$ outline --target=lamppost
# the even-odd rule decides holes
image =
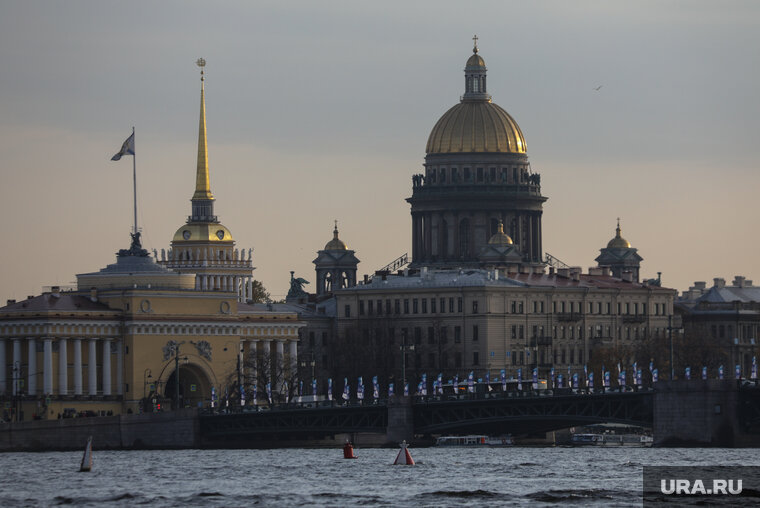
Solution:
[[[179,361],[179,349],[181,345],[186,343],[186,341],[182,341],[172,345],[172,349],[174,354],[175,366],[175,388],[174,409],[176,410],[180,409],[180,384]]]
[[[402,352],[402,385],[401,389],[405,391],[406,387],[406,355],[407,351],[414,351],[415,347],[414,345],[406,345],[406,336],[404,336],[400,348]]]
[[[315,377],[315,363],[314,354],[315,353],[311,352],[309,354],[310,360],[306,361],[307,360],[303,360],[300,362],[300,366],[305,369],[306,368],[310,366],[311,368],[311,374],[312,374],[311,378],[314,379]]]
[[[144,372],[144,400],[147,396],[147,389],[148,379],[152,379],[152,373],[150,368],[146,368]]]
[[[668,328],[670,344],[670,380],[672,381],[674,378],[674,363],[673,365],[674,357],[673,341],[672,330],[673,330],[672,323],[672,314],[668,316]]]
[[[236,365],[237,379],[237,387],[240,391],[238,395],[239,403],[242,407],[242,391],[241,386],[242,388],[241,380],[242,382],[241,362],[244,352],[244,345],[240,341],[239,346]],[[226,346],[223,349],[224,351],[228,351]],[[228,342],[228,344],[233,342]]]

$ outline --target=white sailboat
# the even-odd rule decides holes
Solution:
[[[92,468],[93,459],[92,454],[92,436],[89,436],[84,452],[81,463],[80,468],[80,472],[90,472]]]

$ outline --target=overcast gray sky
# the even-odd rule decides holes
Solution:
[[[114,261],[114,252],[128,246],[132,215],[131,159],[109,160],[136,126],[139,216],[146,248],[165,249],[189,213],[194,181],[200,84],[196,58],[207,59],[206,101],[211,183],[219,219],[230,229],[240,248],[254,247],[255,276],[279,299],[287,290],[290,269],[314,283],[313,259],[332,235],[333,218],[339,220],[340,234],[361,260],[358,274],[371,273],[410,249],[411,225],[408,203],[412,175],[421,171],[426,140],[434,123],[463,93],[463,68],[477,33],[493,99],[514,117],[526,137],[532,169],[542,175],[545,250],[571,265],[589,266],[614,233],[616,217],[621,217],[623,234],[643,256],[642,276],[653,277],[662,270],[665,285],[683,290],[694,281],[741,274],[760,282],[758,220],[760,91],[760,2],[716,1],[386,2],[331,1],[149,2],[42,1],[14,2],[0,2],[0,163],[2,167],[0,297],[21,299],[51,285],[72,283],[76,273],[95,271]]]

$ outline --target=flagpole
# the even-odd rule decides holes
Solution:
[[[134,232],[136,235],[138,231],[137,220],[137,211],[136,188],[136,157],[135,153],[133,153],[133,194],[134,216]],[[134,149],[135,143],[134,134],[135,136],[135,129],[133,125],[133,131],[132,135],[133,143],[133,152],[135,152],[137,151]]]

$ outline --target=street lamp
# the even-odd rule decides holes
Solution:
[[[175,410],[180,409],[180,397],[179,392],[180,384],[179,361],[179,349],[182,344],[186,343],[186,341],[182,341],[172,345],[172,349],[174,353],[175,365],[175,400],[174,398]],[[184,358],[187,360],[187,357]]]
[[[147,392],[146,394],[147,389],[148,379],[152,379],[152,373],[150,368],[146,368],[144,372],[144,400],[147,396]]]
[[[403,341],[399,349],[402,351],[402,385],[401,389],[405,391],[406,385],[406,355],[407,351],[414,351],[415,347],[414,345],[406,345],[406,336],[404,336]]]
[[[239,392],[239,405],[242,405],[242,400],[241,379],[242,375],[241,368],[241,359],[244,353],[244,347],[243,342],[239,342],[239,348],[237,358],[236,368],[237,372],[237,385]],[[228,351],[226,346],[222,349],[225,351]],[[232,343],[230,340],[227,344]]]
[[[311,368],[312,379],[316,378],[315,377],[315,364],[314,353],[310,351],[309,356],[310,356],[310,360],[309,361],[303,360],[300,362],[300,366],[305,369],[306,368],[310,366]]]

